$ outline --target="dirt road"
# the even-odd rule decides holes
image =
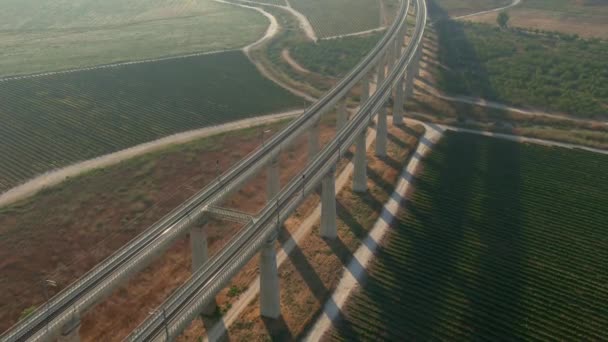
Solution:
[[[100,168],[107,167],[138,156],[165,148],[171,145],[187,143],[194,140],[230,131],[243,129],[257,126],[295,117],[301,114],[302,110],[293,111],[250,118],[215,126],[208,127],[176,134],[153,141],[135,146],[124,150],[102,156],[43,174],[30,180],[25,183],[0,194],[0,207],[5,206],[16,201],[24,199],[33,195],[45,188],[59,184],[68,178],[73,177],[85,172]]]

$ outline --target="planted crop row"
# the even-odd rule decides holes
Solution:
[[[448,133],[424,162],[423,170],[415,182],[415,189],[369,269],[369,278],[360,291],[354,294],[343,311],[343,317],[329,335],[334,340],[472,340],[608,340],[608,287],[608,211],[604,209],[608,200],[608,156],[581,151],[522,144],[465,134]]]
[[[373,29],[381,26],[379,2],[374,0],[290,0],[291,5],[306,16],[310,22],[319,38],[341,35]]]
[[[19,80],[0,83],[0,184],[0,192],[44,172],[173,134],[254,116],[303,106],[303,101],[262,77],[241,51],[236,51],[203,56],[79,72],[68,74]]]

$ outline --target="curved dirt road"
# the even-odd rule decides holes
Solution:
[[[549,113],[541,111],[523,109],[500,103],[480,98],[476,98],[463,95],[447,95],[442,93],[438,90],[423,82],[417,82],[417,85],[422,88],[431,95],[446,101],[463,103],[513,112],[524,115],[533,116],[540,116],[555,119],[568,120],[576,122],[608,125],[608,121],[595,120],[591,119],[585,119],[565,114],[561,114]]]
[[[73,177],[85,172],[100,168],[107,167],[138,156],[163,149],[171,145],[186,143],[198,139],[226,132],[248,128],[271,123],[298,116],[302,113],[302,110],[296,110],[287,112],[256,117],[246,119],[232,122],[216,126],[208,127],[176,134],[116,152],[85,161],[43,174],[5,192],[0,195],[0,208],[16,201],[24,199],[33,195],[45,188],[59,184],[68,178]]]
[[[505,10],[515,6],[519,4],[523,0],[514,0],[511,4],[499,8],[483,11],[451,18],[452,19],[456,20],[458,19],[462,19],[479,15]]]
[[[302,29],[305,34],[307,38],[315,42],[318,40],[315,32],[307,17],[302,14],[294,9],[289,5],[289,6],[266,3],[259,2],[248,0],[239,0],[239,2],[248,3],[254,5],[256,5],[251,7],[260,8],[256,6],[259,6],[268,6],[273,7],[280,8],[289,12],[298,20],[300,28]],[[241,4],[226,1],[222,0],[213,0],[218,1],[225,3],[239,6]]]

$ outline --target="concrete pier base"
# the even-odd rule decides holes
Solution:
[[[367,190],[366,152],[366,131],[363,131],[356,139],[356,147],[354,163],[353,190],[353,191],[358,192],[366,192]]]
[[[310,160],[314,159],[320,148],[320,126],[319,122],[317,122],[310,128],[309,135],[309,160]]]
[[[329,239],[333,239],[337,237],[337,227],[336,204],[335,181],[335,174],[336,170],[334,165],[326,176],[325,175],[322,181],[322,193],[321,197],[322,203],[321,223],[320,232],[321,237]]]
[[[265,317],[275,319],[281,315],[280,306],[279,281],[275,245],[276,237],[263,246],[260,255],[260,311],[262,316]]]
[[[375,148],[375,152],[376,156],[383,157],[387,155],[387,133],[388,135],[387,126],[387,113],[384,107],[378,112],[377,131],[376,141]]]
[[[403,118],[403,111],[405,91],[404,88],[405,81],[402,76],[395,89],[394,103],[393,112],[393,125],[400,126],[404,125]]]
[[[76,316],[67,323],[62,327],[61,332],[57,339],[58,342],[80,342],[80,338],[79,331],[81,324],[80,318]]]
[[[274,155],[272,159],[268,166],[267,171],[267,201],[269,201],[273,198],[279,193],[280,189],[280,178],[279,159],[278,155]]]

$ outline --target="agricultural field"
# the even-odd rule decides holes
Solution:
[[[41,173],[177,133],[263,114],[304,107],[305,102],[262,76],[240,50],[215,54],[47,76],[0,82],[0,183],[0,193]]]
[[[379,1],[375,0],[290,0],[291,7],[304,14],[309,20],[318,37],[322,38],[358,32],[377,28],[383,25],[380,21],[384,21],[381,15]]]
[[[576,34],[586,37],[596,37],[608,39],[608,1],[604,0],[525,0],[508,11],[511,25],[517,27],[554,31],[558,31],[571,34]],[[497,12],[467,19],[472,21],[496,24],[496,20]]]
[[[523,144],[466,134],[448,133],[424,161],[421,173],[414,182],[415,188],[368,270],[369,277],[361,289],[352,295],[343,311],[343,317],[325,339],[340,340],[608,340],[608,311],[608,270],[605,266],[608,262],[608,211],[604,210],[608,199],[608,156],[582,151]]]
[[[429,4],[430,7],[440,6],[445,11],[445,15],[448,15],[452,17],[460,16],[507,6],[513,1],[511,0],[488,0],[484,1],[472,0],[431,0]]]
[[[582,39],[575,36],[548,32],[537,32],[520,29],[500,29],[489,25],[464,22],[442,21],[436,24],[438,49],[438,62],[447,67],[436,69],[438,83],[441,89],[451,94],[473,96],[513,105],[533,108],[587,118],[603,119],[608,117],[608,71],[604,57],[608,55],[608,42],[596,39]]]
[[[0,76],[36,73],[46,71],[67,69],[132,60],[137,60],[199,52],[239,48],[253,42],[263,36],[269,20],[255,11],[215,2],[210,0],[178,1],[174,0],[106,1],[82,0],[67,1],[57,0],[4,0],[0,14]]]
[[[354,36],[328,40],[321,40],[315,43],[304,41],[289,45],[290,53],[297,62],[309,70],[323,75],[335,77],[341,77],[345,75],[371,51],[384,34],[384,31],[363,36]]]

